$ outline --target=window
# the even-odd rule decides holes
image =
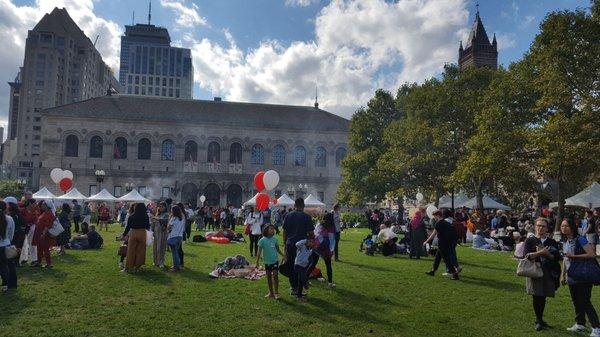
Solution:
[[[90,141],[89,156],[91,158],[102,158],[103,154],[103,142],[102,138],[98,136],[93,136]]]
[[[272,163],[273,165],[277,165],[284,166],[286,161],[286,153],[285,148],[281,145],[277,145],[273,147],[272,158]]]
[[[97,186],[95,185],[89,185],[89,196],[92,196],[98,193],[97,188]]]
[[[326,167],[326,150],[322,147],[317,147],[315,153],[315,166],[318,167]]]
[[[166,161],[173,161],[175,157],[175,145],[173,141],[169,139],[163,141],[161,151],[161,160]]]
[[[170,192],[170,187],[162,187],[161,196],[161,198],[165,198],[163,199],[169,198]]]
[[[36,131],[41,131],[41,126],[33,126],[33,130]]]
[[[259,144],[255,144],[252,148],[251,157],[251,163],[253,164],[260,165],[264,164],[264,150],[263,146]]]
[[[126,159],[127,157],[127,141],[124,137],[119,137],[115,139],[113,154],[115,160],[116,159]]]
[[[147,138],[143,138],[139,140],[138,145],[138,159],[143,160],[147,160],[151,159],[151,142]]]
[[[340,167],[341,165],[342,160],[344,159],[347,154],[347,150],[341,147],[336,150],[336,167]]]
[[[114,191],[113,195],[116,197],[120,197],[122,192],[122,190],[121,186],[114,186]]]
[[[324,192],[318,192],[319,201],[323,202],[323,203],[325,202],[324,197]]]
[[[66,139],[65,150],[65,156],[68,157],[78,157],[78,147],[79,141],[77,136],[73,135],[69,135]]]
[[[241,144],[240,144],[236,142],[236,143],[231,144],[230,149],[230,155],[229,162],[232,164],[241,164],[242,162],[242,148]]]
[[[147,196],[147,191],[146,186],[139,186],[138,189],[138,191],[142,196],[147,197],[148,195]]]
[[[306,152],[305,148],[301,146],[297,146],[295,149],[294,153],[295,161],[295,166],[306,166]]]
[[[220,147],[219,143],[215,142],[211,142],[208,147],[207,160],[208,163],[216,163],[220,162]]]
[[[198,162],[197,161],[197,156],[198,152],[197,147],[197,143],[194,141],[187,141],[185,145],[185,157],[184,161]]]

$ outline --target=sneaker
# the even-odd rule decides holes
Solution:
[[[435,272],[433,271],[429,271],[424,273],[430,276],[434,276],[435,274]]]
[[[584,332],[586,330],[584,326],[576,323],[572,326],[566,329],[567,331],[574,332]]]
[[[119,265],[119,269],[124,269],[124,263],[123,262],[119,262],[118,267]]]
[[[591,333],[590,336],[591,337],[600,337],[600,327],[598,328],[593,328]]]
[[[447,276],[452,275],[450,273],[446,272],[445,273],[444,271],[443,276]]]
[[[451,276],[451,280],[459,280],[459,276],[458,273],[453,274]]]
[[[458,266],[456,270],[456,273],[458,274],[464,269],[460,266]]]
[[[541,324],[537,322],[535,324],[535,331],[541,331],[543,328],[542,324]]]
[[[336,287],[335,283],[331,282],[333,283],[328,283],[328,287],[331,288],[335,288]]]

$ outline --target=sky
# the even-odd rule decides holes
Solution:
[[[349,0],[343,1],[305,0],[152,0],[152,24],[168,28],[174,45],[192,49],[194,72],[194,98],[207,100],[220,95],[224,100],[299,105],[313,105],[316,87],[321,108],[348,119],[357,108],[365,105],[379,87],[395,92],[404,82],[419,82],[441,73],[445,63],[457,63],[459,41],[466,41],[476,13],[476,2],[469,0]],[[22,63],[27,32],[47,13],[55,7],[64,7],[79,26],[92,40],[99,35],[97,46],[105,61],[118,76],[120,40],[125,24],[147,23],[148,1],[140,0],[0,0],[0,78],[4,84],[0,86],[0,125],[6,125],[9,89],[7,82],[12,81]],[[496,33],[499,50],[499,63],[505,66],[520,59],[528,49],[545,15],[550,11],[589,7],[589,0],[479,0],[480,15],[490,39]]]

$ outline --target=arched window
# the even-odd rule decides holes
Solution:
[[[208,144],[207,161],[209,163],[219,163],[220,161],[220,144],[216,142],[212,142]]]
[[[115,139],[113,154],[114,152],[114,159],[126,159],[127,157],[127,141],[124,137],[119,137]]]
[[[237,207],[241,207],[242,203],[242,189],[239,185],[235,184],[233,184],[228,187],[227,192],[227,203],[228,205],[232,205],[237,208]]]
[[[344,148],[341,147],[336,150],[336,167],[340,167],[341,165],[342,160],[344,159],[347,154],[347,152],[345,148]]]
[[[326,150],[322,147],[317,147],[315,151],[315,166],[318,167],[326,167]]]
[[[305,148],[301,146],[297,146],[295,149],[294,153],[295,161],[295,166],[306,166],[306,152]]]
[[[272,158],[272,164],[275,165],[279,165],[284,166],[286,161],[286,153],[285,148],[281,145],[277,145],[273,147]]]
[[[185,145],[185,156],[184,161],[193,162],[197,162],[197,158],[198,152],[197,143],[194,141],[187,141]]]
[[[147,160],[151,159],[151,144],[150,140],[146,138],[143,138],[139,140],[138,145],[138,159],[143,160]]]
[[[66,137],[65,146],[65,156],[68,157],[78,157],[78,150],[79,140],[77,136],[73,135],[70,135]]]
[[[169,139],[163,141],[161,149],[161,160],[166,161],[174,161],[175,157],[175,145],[173,141]]]
[[[101,137],[97,136],[93,136],[90,141],[89,150],[89,157],[92,158],[102,158],[103,156],[103,140]]]
[[[242,164],[242,148],[241,144],[240,144],[236,142],[236,143],[231,144],[230,149],[230,155],[229,162],[232,164]]]
[[[264,163],[264,150],[263,146],[259,144],[255,144],[252,148],[251,157],[251,163],[254,164],[259,165],[263,165]]]
[[[211,183],[206,186],[204,190],[204,195],[206,198],[205,202],[205,206],[219,206],[220,204],[220,189],[218,185],[213,183]]]

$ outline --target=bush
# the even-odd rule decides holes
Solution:
[[[17,200],[20,200],[23,194],[23,187],[15,180],[3,180],[1,181],[0,182],[0,197],[4,198],[10,196],[17,198]]]
[[[355,223],[359,223],[359,227],[367,227],[368,225],[368,221],[366,217],[363,213],[355,212],[349,212],[345,213],[341,214],[342,221],[346,223],[348,227],[354,227]]]

